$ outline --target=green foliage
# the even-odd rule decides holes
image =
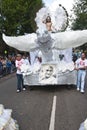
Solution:
[[[9,47],[4,43],[3,44],[2,37],[2,32],[3,32],[7,35],[13,36],[12,35],[16,36],[19,35],[23,35],[25,33],[30,33],[35,32],[36,28],[36,24],[34,20],[36,16],[36,12],[43,6],[42,0],[0,0],[0,49],[5,47],[8,48],[12,49]],[[1,49],[0,51],[1,53]]]
[[[72,29],[75,30],[80,30],[87,29],[87,0],[76,0],[75,4],[73,8],[73,13],[74,11],[75,18],[72,23]],[[81,50],[86,51],[87,49],[87,43],[84,45],[79,47],[79,49],[83,49]]]
[[[76,0],[74,7],[73,5],[73,10],[75,17],[73,20],[72,25],[72,29],[75,30],[80,30],[87,29],[87,0]]]
[[[30,0],[2,0],[2,9],[3,25],[3,29],[5,32],[6,33],[10,35],[23,35],[21,34],[32,32],[36,30],[36,25],[34,19],[36,15],[36,13],[42,6],[43,5],[41,0],[32,0],[34,1]]]

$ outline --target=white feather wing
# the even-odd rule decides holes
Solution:
[[[86,43],[87,43],[87,30],[82,30],[84,31],[68,31],[57,33],[51,33],[51,36],[53,40],[53,48],[60,49],[64,49],[70,48],[74,47],[72,48],[80,46]]]
[[[46,25],[42,22],[45,21],[46,21],[47,16],[50,16],[51,18],[52,26],[52,30],[56,32],[59,31],[65,30],[67,26],[68,17],[66,11],[64,7],[58,5],[58,3],[56,0],[56,4],[54,1],[51,6],[42,8],[36,13],[36,17],[35,20],[37,24],[38,29],[39,27],[40,33],[42,30],[46,30]]]
[[[51,16],[52,22],[53,27],[56,29],[56,32],[59,31],[65,30],[68,25],[68,16],[67,12],[63,6],[62,5],[58,5],[58,1],[54,1],[49,8]]]
[[[10,46],[19,50],[23,51],[27,51],[30,52],[28,51],[33,50],[37,48],[39,46],[36,44],[37,36],[35,33],[31,33],[33,34],[29,34],[21,36],[16,36],[18,37],[14,36],[7,36],[4,34],[2,35],[4,36],[2,36],[5,43]]]

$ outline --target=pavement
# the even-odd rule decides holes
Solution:
[[[77,91],[75,86],[71,86],[70,90],[69,88],[68,90],[67,86],[42,86],[44,87],[38,86],[33,86],[33,90],[30,91],[30,87],[28,85],[26,91],[23,91],[19,93],[16,93],[16,82],[17,84],[16,78],[16,74],[14,73],[12,74],[7,76],[1,79],[0,80],[0,104],[3,104],[5,108],[8,108],[13,110],[12,112],[12,116],[18,123],[20,127],[20,130],[51,130],[49,127],[50,125],[51,116],[52,112],[53,100],[54,96],[56,96],[56,102],[54,114],[55,116],[51,119],[56,118],[54,119],[54,123],[52,122],[51,124],[53,128],[52,130],[79,130],[80,125],[87,117],[87,84],[85,88],[85,93],[83,94]],[[87,82],[87,77],[86,80]]]

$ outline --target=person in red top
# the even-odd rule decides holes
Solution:
[[[75,68],[77,71],[77,91],[81,91],[79,92],[84,93],[85,80],[86,74],[87,65],[87,61],[85,53],[82,53],[81,56],[81,58],[77,59],[75,63]]]
[[[24,86],[23,85],[23,76],[21,72],[21,67],[23,63],[24,65],[24,60],[22,58],[21,54],[17,54],[15,63],[17,70],[16,74],[17,78],[17,92],[20,92],[22,90],[20,89],[26,90]]]

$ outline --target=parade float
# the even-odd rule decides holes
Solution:
[[[79,130],[87,130],[87,119],[86,117],[85,121],[80,124],[80,126]]]
[[[33,33],[20,36],[5,36],[7,35],[3,34],[3,39],[6,44],[19,50],[22,51],[30,52],[31,56],[31,62],[32,60],[32,56],[34,53],[34,60],[30,66],[24,65],[22,66],[21,70],[23,74],[24,80],[24,84],[27,85],[49,85],[72,84],[76,85],[76,80],[77,75],[76,74],[76,70],[74,70],[74,64],[72,61],[72,48],[82,45],[87,42],[87,30],[80,31],[74,31],[68,30],[70,31],[65,31],[68,25],[68,16],[67,12],[63,6],[61,5],[56,4],[57,6],[56,8],[54,5],[54,3],[53,3],[48,7],[44,7],[39,10],[36,15],[35,22],[36,20],[37,28],[36,33]],[[34,62],[37,56],[42,58],[42,63],[38,64],[35,62]],[[47,20],[48,17],[48,22]],[[50,18],[50,22],[49,20]]]
[[[0,105],[0,130],[19,130],[19,127],[16,120],[14,120],[11,116],[12,110],[10,109],[5,109],[3,105],[1,103]]]

